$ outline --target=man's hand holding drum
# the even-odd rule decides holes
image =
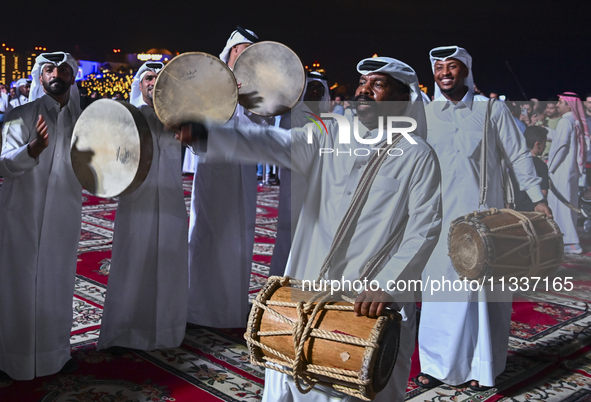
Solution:
[[[394,301],[390,295],[385,291],[381,289],[376,290],[366,290],[359,294],[355,300],[354,311],[356,316],[365,316],[373,318],[383,315],[384,310],[392,305]]]

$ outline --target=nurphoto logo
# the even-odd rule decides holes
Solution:
[[[321,113],[320,117],[312,113],[307,112],[317,120],[307,116],[321,132],[325,132],[328,136],[328,130],[322,119],[334,119],[338,125],[338,144],[351,144],[351,132],[358,143],[365,145],[375,145],[381,143],[386,136],[387,144],[392,144],[394,134],[401,134],[412,146],[417,144],[410,134],[418,127],[415,119],[404,116],[395,116],[379,117],[378,124],[377,135],[373,137],[364,138],[360,135],[359,128],[359,118],[354,115],[353,122],[353,130],[351,130],[351,124],[345,116],[333,113]],[[319,153],[320,155],[333,153],[338,156],[340,154],[360,156],[369,155],[373,149],[380,152],[383,148],[355,148],[344,152],[336,148],[320,148]],[[307,133],[307,140],[308,144],[313,144],[313,125],[306,125]],[[389,156],[402,156],[403,150],[399,148],[392,148],[387,151]],[[384,131],[384,121],[386,128]]]

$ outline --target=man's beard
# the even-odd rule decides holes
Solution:
[[[48,82],[43,79],[43,86],[46,93],[56,96],[60,96],[64,94],[69,90],[71,85],[60,78],[57,77]]]

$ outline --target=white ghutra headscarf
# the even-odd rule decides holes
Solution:
[[[232,33],[227,41],[226,45],[218,57],[227,64],[229,60],[230,50],[231,52],[232,47],[244,43],[254,43],[258,41],[258,37],[253,31],[239,27]]]
[[[459,60],[468,68],[469,73],[465,83],[468,88],[468,92],[474,93],[474,81],[472,71],[472,58],[468,52],[463,48],[456,46],[444,46],[435,48],[430,51],[430,59],[433,72],[435,72],[435,65],[436,61],[445,61],[451,58]],[[434,99],[438,100],[442,95],[438,85],[435,82],[435,88]]]
[[[31,73],[32,81],[29,96],[29,101],[31,102],[41,97],[45,94],[40,79],[43,65],[49,63],[58,66],[64,63],[68,64],[72,69],[73,77],[76,77],[78,70],[78,63],[69,53],[61,52],[55,52],[51,53],[42,53],[36,58],[36,62]],[[80,98],[77,85],[75,83],[70,86],[70,102],[74,103],[79,109],[80,103]]]
[[[137,107],[146,104],[144,103],[142,93],[139,87],[141,81],[144,77],[147,72],[152,72],[157,74],[163,69],[164,65],[162,62],[149,61],[143,64],[138,70],[131,85],[131,89],[129,103]]]
[[[412,118],[417,122],[417,128],[414,133],[425,140],[427,135],[426,118],[422,93],[419,87],[419,81],[415,71],[407,64],[396,59],[385,57],[378,57],[376,58],[367,58],[359,62],[357,66],[357,70],[360,74],[365,75],[372,73],[382,73],[390,75],[395,79],[409,86],[410,90],[410,99],[406,107],[404,115]]]

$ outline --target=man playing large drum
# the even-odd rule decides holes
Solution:
[[[163,67],[162,63],[146,62],[138,71],[132,84],[130,102],[140,110],[148,122],[152,134],[153,154],[150,170],[144,182],[132,193],[120,197],[116,216],[113,245],[113,252],[98,349],[113,347],[125,347],[143,350],[177,347],[181,344],[185,334],[188,272],[186,268],[188,257],[186,237],[188,228],[182,181],[180,147],[172,132],[166,130],[156,115],[153,106],[153,90],[157,75]]]
[[[70,157],[70,142],[74,126],[80,114],[79,97],[75,79],[79,67],[71,54],[57,52],[40,54],[32,71],[33,79],[29,102],[7,113],[2,135],[3,141],[0,159],[0,175],[5,178],[0,196],[0,378],[5,371],[14,380],[28,380],[62,371],[72,371],[78,365],[70,357],[70,335],[73,317],[72,310],[78,244],[81,225],[81,186],[73,172]]]
[[[487,107],[486,97],[475,95],[471,67],[473,58],[462,48],[452,46],[433,49],[430,54],[436,84],[434,101],[427,106],[428,141],[437,153],[442,170],[443,227],[439,241],[422,277],[450,281],[459,280],[459,275],[454,271],[448,253],[447,238],[450,224],[454,219],[479,209],[479,189],[481,148]],[[422,373],[414,380],[420,387],[431,388],[441,384],[459,385],[471,381],[469,385],[473,390],[481,390],[495,385],[495,377],[504,370],[508,344],[512,294],[500,290],[491,291],[485,287],[481,292],[452,291],[434,294],[424,291],[419,334],[419,344]],[[502,181],[501,157],[506,157],[517,178],[522,191],[526,191],[536,206],[536,211],[551,215],[540,189],[540,179],[536,176],[531,154],[508,109],[501,102],[494,102],[490,118],[490,132],[487,143],[488,162],[485,187],[488,191],[484,204],[485,208],[504,208]]]
[[[383,267],[376,277],[381,289],[374,292],[363,292],[356,300],[356,313],[374,317],[389,306],[400,309],[403,319],[398,359],[389,383],[375,400],[384,401],[404,401],[415,337],[415,309],[413,297],[404,298],[394,290],[386,292],[388,280],[418,279],[436,243],[441,227],[440,174],[438,162],[432,149],[417,134],[425,130],[424,111],[416,74],[408,65],[392,58],[375,58],[362,60],[357,66],[361,76],[357,93],[360,135],[367,140],[361,141],[354,139],[353,129],[339,133],[339,122],[327,123],[327,133],[310,126],[310,138],[306,130],[294,129],[290,132],[271,127],[251,126],[218,127],[191,131],[185,125],[178,136],[184,142],[193,142],[193,146],[211,160],[228,161],[239,160],[255,162],[261,160],[287,167],[304,175],[308,183],[308,192],[296,231],[286,274],[300,280],[316,280],[340,223],[346,213],[362,176],[368,164],[385,144],[385,140],[373,146],[363,142],[383,133],[377,133],[380,119],[401,115],[413,117],[418,125],[417,130],[397,144],[398,151],[387,157],[376,175],[366,200],[343,246],[339,247],[330,267],[323,279],[355,281],[360,275],[366,262],[383,248],[397,229],[402,236],[393,246]],[[341,400],[352,401],[357,399],[326,387],[317,386],[310,393],[302,395],[289,375],[267,369],[264,396],[265,401],[329,401]],[[348,136],[351,142],[338,140]],[[398,304],[392,304],[392,295]]]

